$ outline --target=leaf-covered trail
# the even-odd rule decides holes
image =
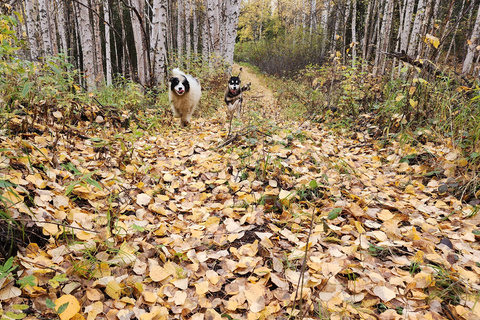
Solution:
[[[12,310],[14,304],[30,303],[37,316],[53,316],[46,300],[79,301],[80,310],[66,309],[79,319],[220,319],[223,313],[235,319],[287,319],[289,314],[314,319],[451,319],[450,314],[457,318],[479,319],[480,307],[477,302],[480,277],[480,246],[473,232],[478,229],[478,217],[466,219],[464,215],[472,210],[452,196],[438,193],[438,186],[447,179],[426,175],[430,169],[426,164],[399,162],[404,155],[413,153],[412,147],[395,143],[382,149],[375,141],[357,141],[336,135],[313,123],[285,123],[280,127],[270,126],[277,113],[274,96],[254,74],[244,67],[242,82],[252,82],[252,91],[246,94],[244,117],[235,128],[239,138],[220,148],[227,135],[224,110],[214,119],[195,119],[189,129],[173,128],[155,136],[136,131],[123,132],[120,140],[111,132],[97,131],[98,139],[64,138],[59,139],[56,156],[63,166],[52,166],[51,136],[24,137],[23,144],[31,146],[27,160],[18,149],[3,158],[3,180],[15,183],[17,196],[34,199],[27,204],[17,203],[14,210],[18,215],[31,213],[50,240],[45,249],[33,245],[18,254],[22,268],[18,278],[34,276],[34,283],[21,288],[18,283],[1,284],[0,302],[4,310]],[[452,149],[426,144],[429,154],[448,159],[445,165],[454,170],[457,156]],[[10,148],[19,140],[4,138],[1,147]],[[67,224],[68,233],[50,222]],[[305,251],[307,256],[302,275]]]

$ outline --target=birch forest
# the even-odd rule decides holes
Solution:
[[[193,64],[219,62],[229,64],[233,63],[233,57],[240,0],[212,1],[181,0],[177,1],[157,0],[152,1],[136,0],[103,1],[99,0],[29,0],[27,1],[13,1],[9,4],[4,4],[4,10],[15,13],[19,22],[16,27],[18,38],[25,40],[22,50],[23,58],[36,61],[48,56],[62,54],[68,61],[83,72],[83,84],[90,90],[104,84],[109,85],[116,76],[132,79],[144,86],[151,87],[163,83],[167,74],[167,69],[173,65],[188,68]]]
[[[15,12],[19,22],[15,29],[19,39],[25,40],[22,50],[23,57],[35,61],[43,57],[63,53],[70,63],[82,70],[86,87],[93,88],[105,83],[110,84],[117,75],[133,79],[146,87],[163,83],[168,70],[173,65],[184,66],[188,69],[192,63],[222,61],[228,65],[233,62],[235,43],[261,40],[287,34],[295,35],[290,41],[306,42],[315,50],[306,62],[321,64],[328,60],[328,54],[340,53],[343,59],[368,62],[374,75],[384,75],[406,61],[427,61],[435,68],[439,65],[448,65],[463,76],[478,76],[480,21],[479,2],[474,0],[406,0],[402,1],[384,0],[365,1],[355,0],[296,0],[292,1],[240,0],[217,1],[177,0],[121,0],[117,1],[77,0],[43,0],[21,1],[11,0],[3,5],[4,12]],[[240,15],[239,34],[237,38],[237,25]],[[282,65],[272,67],[282,72]]]
[[[315,320],[480,320],[480,0],[0,0],[0,320]]]

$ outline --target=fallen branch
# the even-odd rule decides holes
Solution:
[[[439,68],[439,67],[429,60],[425,59],[415,59],[410,56],[404,51],[400,52],[396,52],[392,53],[386,52],[381,52],[387,55],[398,59],[411,65],[420,68],[437,77],[444,77],[444,71]],[[470,82],[466,77],[454,72],[458,76],[463,80],[464,80],[468,87],[473,87],[473,83]]]

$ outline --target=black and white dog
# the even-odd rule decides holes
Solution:
[[[240,68],[240,73],[236,76],[231,75],[226,89],[225,96],[225,103],[227,104],[228,112],[229,117],[233,117],[234,112],[237,111],[240,115],[243,99],[243,92],[249,90],[251,83],[246,84],[242,88],[240,76],[243,68]]]
[[[170,79],[169,100],[171,103],[172,110],[175,118],[180,118],[182,127],[186,126],[190,123],[191,117],[195,110],[199,102],[201,95],[201,87],[198,79],[184,73],[177,68],[172,70],[172,76]]]

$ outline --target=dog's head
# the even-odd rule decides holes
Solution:
[[[170,78],[170,89],[178,95],[180,96],[186,93],[190,90],[190,86],[188,80],[183,76],[177,76]]]
[[[241,82],[240,77],[242,70],[242,68],[240,68],[240,73],[236,76],[231,75],[229,80],[228,83],[228,87],[229,91],[233,94],[237,93],[240,90],[241,86]]]

